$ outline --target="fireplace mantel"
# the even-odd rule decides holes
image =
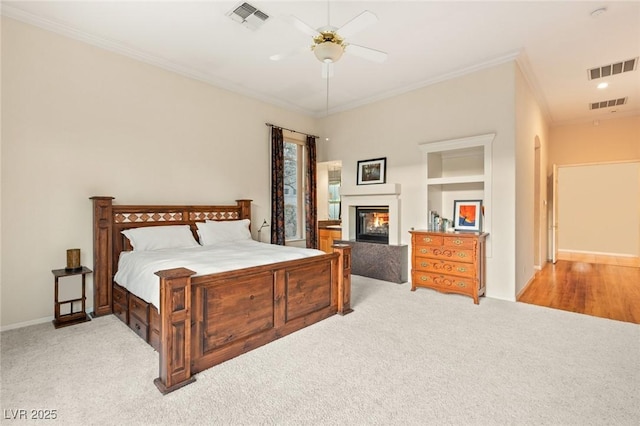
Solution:
[[[400,195],[400,184],[377,184],[373,185],[367,185],[349,186],[345,186],[341,187],[340,192],[341,196],[359,196]]]
[[[342,221],[342,240],[355,240],[356,227],[355,224],[355,206],[389,206],[389,245],[398,245],[400,242],[400,201],[399,197],[401,192],[400,184],[377,184],[373,185],[343,186],[340,191],[343,216]]]

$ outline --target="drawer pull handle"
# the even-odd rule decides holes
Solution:
[[[428,243],[432,241],[433,240],[429,237],[425,237],[424,236],[423,241]]]
[[[441,285],[450,286],[452,285],[452,281],[446,277],[444,276],[440,276],[439,278],[435,279],[434,283]]]
[[[458,251],[457,256],[461,258],[465,258],[466,257],[466,253],[464,252],[459,252]]]
[[[421,267],[427,267],[430,265],[426,262],[421,262]]]
[[[424,254],[425,254],[429,251],[427,249],[423,248],[419,250],[421,251],[420,252]]]
[[[450,250],[443,250],[435,249],[434,251],[433,249],[433,254],[439,256],[444,256],[451,257],[452,255],[452,251]]]
[[[466,287],[466,284],[463,282],[459,282],[457,283],[458,287],[462,288]]]
[[[425,276],[420,276],[420,280],[423,281],[427,281],[429,278]]]
[[[456,245],[460,245],[464,243],[464,241],[458,238],[458,239],[453,240],[453,243]]]
[[[460,272],[465,272],[468,270],[464,267],[459,267],[456,269]]]
[[[443,262],[441,260],[441,262],[434,265],[434,269],[442,269],[450,272],[453,269],[451,265]]]

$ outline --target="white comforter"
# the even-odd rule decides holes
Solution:
[[[262,243],[252,240],[245,240],[218,244],[213,246],[147,251],[134,251],[122,252],[119,259],[118,270],[114,278],[117,283],[147,302],[151,303],[159,309],[160,305],[159,277],[154,273],[159,271],[173,268],[182,267],[195,271],[197,275],[204,275],[278,262],[320,255],[325,253],[319,250],[275,245]]]

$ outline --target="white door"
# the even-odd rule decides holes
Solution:
[[[555,163],[553,166],[552,178],[551,176],[552,186],[551,190],[552,194],[552,204],[551,208],[552,218],[551,236],[551,240],[552,248],[551,246],[552,260],[553,265],[557,262],[558,254],[558,199],[557,195],[558,179],[558,167]]]

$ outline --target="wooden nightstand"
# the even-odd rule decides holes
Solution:
[[[57,328],[76,324],[92,320],[86,313],[86,275],[93,272],[89,268],[82,266],[74,270],[62,269],[52,270],[55,280],[55,297],[54,299],[55,319],[52,321],[56,329]],[[75,276],[82,275],[82,297],[77,299],[72,299],[59,301],[59,279],[63,277]],[[65,314],[60,314],[60,307],[65,304],[69,304],[69,313]],[[74,311],[74,303],[81,302],[81,311]]]

